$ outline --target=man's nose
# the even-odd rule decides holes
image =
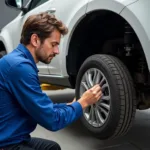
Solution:
[[[59,54],[59,47],[57,45],[54,49],[54,53],[57,54]]]

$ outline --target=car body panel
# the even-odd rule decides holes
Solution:
[[[126,6],[131,4],[139,0],[89,0],[87,11],[87,13],[92,12],[90,11],[103,10],[107,10],[115,12],[119,14],[124,7],[126,7]]]

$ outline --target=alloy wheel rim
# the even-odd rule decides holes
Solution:
[[[110,113],[111,99],[110,92],[110,88],[107,80],[103,73],[98,69],[96,68],[89,68],[84,74],[81,81],[80,88],[80,98],[84,92],[92,87],[96,84],[100,84],[100,85],[102,89],[103,94],[99,101],[98,102],[84,109],[83,114],[84,114],[84,118],[86,119],[88,123],[94,127],[100,127],[105,124],[106,120],[107,120]]]

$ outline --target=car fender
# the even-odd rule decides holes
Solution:
[[[123,7],[127,7],[126,6],[136,2],[139,0],[90,0],[88,4],[87,11],[86,13],[89,13],[93,11],[102,10],[107,10],[112,11],[118,14],[125,8]]]
[[[70,41],[74,31],[76,28],[79,22],[84,18],[86,14],[87,2],[86,0],[82,0],[81,2],[80,0],[78,7],[76,7],[76,8],[72,13],[70,17],[67,22],[67,27],[68,25],[69,30],[68,34],[61,39],[63,43],[62,48],[63,49],[62,53],[61,57],[62,56],[61,68],[63,68],[62,71],[63,76],[68,76],[67,70],[66,67],[66,57],[68,53]]]

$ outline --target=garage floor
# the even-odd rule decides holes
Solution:
[[[61,145],[62,150],[113,150],[150,150],[150,110],[145,110],[147,111],[137,111],[135,121],[133,126],[129,133],[124,137],[122,138],[111,141],[105,141],[105,142],[91,136],[82,125],[79,121],[76,122],[66,128],[56,132],[52,132],[48,131],[40,126],[38,126],[36,130],[32,133],[32,136],[34,136],[48,139],[56,141]],[[65,89],[67,90],[49,91],[45,91],[50,97],[53,101],[60,101],[58,102],[70,101],[74,96],[74,91],[69,89]]]

